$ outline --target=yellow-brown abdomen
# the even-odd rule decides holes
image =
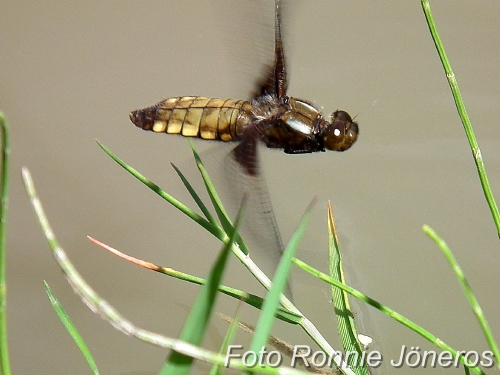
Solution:
[[[160,102],[153,106],[131,112],[130,117],[133,123],[145,130],[151,130],[155,132],[165,132],[169,134],[179,134],[189,137],[199,137],[204,139],[213,140],[231,141],[236,139],[240,136],[242,131],[250,121],[252,106],[248,101],[226,100],[201,97],[175,97]]]

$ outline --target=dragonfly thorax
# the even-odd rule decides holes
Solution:
[[[282,148],[285,153],[296,154],[318,152],[328,150],[345,151],[355,142],[358,131],[357,125],[345,111],[337,111],[332,115],[330,123],[325,120],[318,109],[310,103],[301,99],[285,96],[279,98],[269,95],[264,95],[252,100],[252,112],[254,119],[247,125],[256,129],[261,141],[269,148]]]

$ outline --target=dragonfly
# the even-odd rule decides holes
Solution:
[[[307,154],[329,150],[341,152],[348,150],[357,140],[359,131],[358,124],[345,110],[337,110],[327,117],[311,102],[287,95],[288,81],[282,34],[282,18],[283,0],[275,0],[274,33],[274,58],[271,64],[266,66],[266,72],[262,75],[248,100],[222,99],[197,96],[185,96],[168,98],[150,106],[130,112],[130,120],[139,128],[157,133],[174,134],[206,140],[237,143],[228,156],[240,174],[239,181],[252,181],[252,187],[246,190],[255,197],[253,202],[262,208],[264,219],[257,220],[262,228],[268,226],[268,231],[272,231],[275,239],[273,247],[277,250],[276,254],[281,254],[283,246],[270,201],[264,184],[255,182],[262,182],[262,173],[259,163],[258,152],[259,144],[271,149],[281,149],[287,154]]]

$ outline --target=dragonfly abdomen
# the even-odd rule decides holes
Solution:
[[[202,97],[189,97],[176,97],[164,100],[152,106],[131,112],[130,119],[137,127],[159,133],[178,134],[188,137],[198,137],[203,139],[229,141],[237,140],[250,122],[252,114],[252,105],[247,101],[227,99],[227,100]]]

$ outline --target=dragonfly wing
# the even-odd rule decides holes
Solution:
[[[264,66],[263,73],[257,82],[257,88],[251,93],[251,97],[254,99],[260,96],[267,95],[271,95],[279,97],[283,97],[287,93],[288,85],[286,63],[284,51],[284,46],[282,32],[283,24],[282,26],[283,15],[285,8],[284,2],[281,0],[275,0],[274,35],[274,50],[273,52],[274,60],[269,62]]]
[[[255,138],[245,139],[228,154],[224,161],[225,175],[229,180],[230,192],[233,202],[240,202],[245,195],[247,207],[243,221],[242,230],[243,238],[249,240],[250,256],[265,273],[272,279],[284,249],[283,243],[266,183],[260,170],[259,157],[259,141]],[[287,284],[286,295],[291,297],[291,287]]]

